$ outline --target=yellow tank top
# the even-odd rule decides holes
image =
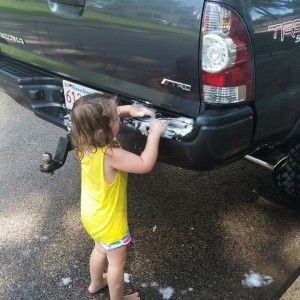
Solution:
[[[104,154],[106,147],[97,149],[96,153],[92,153],[88,156],[84,156],[81,162],[81,214],[82,222],[86,230],[95,241],[99,241],[108,244],[115,242],[123,238],[128,230],[127,211],[127,172],[118,171],[115,180],[109,184],[106,183],[104,173]]]

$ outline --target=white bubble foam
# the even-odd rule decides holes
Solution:
[[[252,288],[252,287],[256,288],[265,286],[269,285],[273,282],[273,278],[271,276],[263,275],[259,274],[261,273],[255,273],[257,272],[250,271],[249,274],[244,274],[245,278],[245,279],[242,280],[242,283],[244,286]]]

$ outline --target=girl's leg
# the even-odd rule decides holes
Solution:
[[[89,293],[95,293],[99,291],[102,288],[107,285],[107,274],[103,274],[106,260],[106,253],[104,249],[102,248],[101,244],[96,242],[93,250],[90,257],[90,269],[91,283],[88,289]]]
[[[124,297],[124,270],[126,255],[126,246],[122,246],[111,250],[107,251],[108,267],[107,277],[110,296],[110,300],[124,300],[122,299],[131,300],[138,300],[140,299],[137,293],[132,294]]]

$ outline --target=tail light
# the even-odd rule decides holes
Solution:
[[[202,93],[203,102],[215,104],[229,104],[249,101],[253,99],[253,85],[254,79],[253,60],[249,36],[245,26],[243,22],[236,12],[225,6],[216,3],[206,2],[202,24],[202,50],[201,57],[202,67],[201,71]]]

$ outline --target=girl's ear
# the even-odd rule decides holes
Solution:
[[[103,131],[104,130],[100,129],[96,132],[97,137],[98,137],[102,138],[103,136]]]
[[[109,142],[109,137],[108,139],[107,135],[104,130],[100,129],[98,130],[97,130],[95,138],[96,138],[98,145],[102,147],[108,144]]]

